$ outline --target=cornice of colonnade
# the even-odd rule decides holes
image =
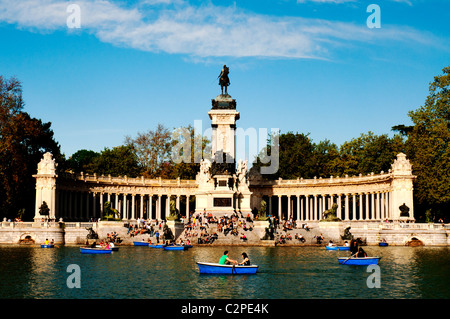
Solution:
[[[373,173],[365,175],[340,177],[320,178],[306,179],[300,178],[287,180],[280,178],[276,180],[263,180],[265,179],[250,180],[250,190],[254,192],[258,192],[264,195],[308,195],[312,196],[317,195],[339,195],[368,194],[382,192],[389,192],[392,188],[392,182],[396,176],[389,169],[388,173],[382,172],[378,174]]]
[[[57,180],[58,190],[78,191],[82,192],[87,191],[96,193],[137,194],[146,194],[151,193],[156,195],[160,194],[164,195],[168,194],[175,195],[194,195],[198,186],[195,180],[171,179],[167,179],[159,178],[153,179],[141,177],[133,178],[122,176],[114,177],[110,175],[106,176],[102,175],[80,173],[80,174],[66,172],[61,174]]]

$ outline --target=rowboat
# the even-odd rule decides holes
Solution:
[[[147,245],[151,248],[163,248],[167,245],[163,244],[158,244],[154,245]]]
[[[252,274],[256,274],[258,267],[257,265],[251,265],[247,266],[243,265],[224,265],[216,263],[197,262],[199,269],[200,274]]]
[[[186,250],[189,249],[185,246],[166,246],[165,245],[164,250]]]
[[[380,257],[353,257],[347,258],[343,257],[339,257],[338,260],[340,265],[367,265],[378,264]]]
[[[149,243],[144,241],[138,242],[140,241],[134,241],[134,246],[149,246]]]
[[[118,251],[119,249],[119,247],[111,247],[111,245],[109,249],[111,249],[113,251]],[[102,246],[98,245],[96,245],[96,248],[102,248]]]
[[[40,248],[54,248],[54,245],[49,245],[51,244],[45,245],[44,244],[40,246],[42,247]]]
[[[379,246],[385,246],[383,247],[388,246],[388,243],[386,242],[381,242],[380,241]]]
[[[346,250],[350,250],[350,247],[348,246],[326,246],[326,250],[338,250],[340,251],[343,250],[341,251]]]
[[[95,248],[87,247],[80,247],[80,252],[83,254],[111,254],[112,250],[110,249]]]

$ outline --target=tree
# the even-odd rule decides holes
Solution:
[[[126,136],[125,143],[134,153],[139,164],[143,169],[144,176],[149,177],[158,177],[163,167],[163,164],[170,161],[170,153],[172,144],[170,131],[162,124],[158,124],[157,129],[142,133],[138,133],[137,137],[133,139],[129,136]]]
[[[367,134],[361,134],[361,136],[353,139],[349,142],[344,142],[340,148],[340,163],[335,166],[336,172],[340,175],[354,175],[374,173],[378,173],[382,171],[387,172],[390,168],[397,154],[404,151],[404,142],[401,135],[397,134],[390,138],[385,134],[378,136],[369,131]]]
[[[211,153],[210,142],[208,139],[199,134],[195,135],[194,127],[190,126],[178,128],[174,130],[171,137],[173,146],[171,154],[173,169],[172,173],[174,178],[189,179],[194,180],[200,168],[200,161],[206,155]]]
[[[332,144],[329,140],[325,140],[318,143],[319,144],[314,144],[313,153],[312,155],[314,176],[321,177],[328,177],[334,175],[339,171],[338,166],[340,163],[340,155],[338,147],[333,143]]]
[[[279,178],[288,179],[295,179],[299,177],[308,178],[312,178],[314,175],[314,171],[315,165],[312,159],[314,149],[314,145],[308,136],[308,134],[288,132],[283,134],[278,134],[278,169],[275,173],[263,175],[266,179],[275,179]],[[260,167],[271,165],[269,164],[263,164],[270,161],[266,160],[271,157],[273,161],[273,157],[277,155],[272,153],[272,140],[273,136],[269,136],[267,140],[267,146],[262,149],[258,155],[256,161],[251,168],[251,172],[260,171]]]
[[[59,144],[54,139],[50,122],[44,123],[39,119],[32,118],[29,114],[23,111],[24,103],[22,97],[22,90],[21,83],[15,78],[6,80],[0,75],[0,209],[9,217],[13,217],[18,214],[23,214],[25,218],[32,218],[34,214],[35,180],[32,175],[36,173],[37,165],[45,152],[51,152],[56,160],[64,167],[64,157],[60,152]]]
[[[417,176],[414,182],[415,194],[415,201],[418,206],[417,212],[424,216],[426,210],[430,210],[434,218],[439,217],[449,217],[450,201],[450,82],[450,66],[442,69],[443,75],[434,76],[434,81],[429,84],[429,94],[426,99],[424,105],[415,110],[408,113],[414,125],[408,136],[406,143],[406,153],[412,164],[413,174]]]
[[[73,154],[67,161],[67,166],[66,168],[71,170],[77,173],[83,172],[88,173],[95,173],[92,166],[94,161],[100,156],[100,153],[94,152],[96,151],[82,149]]]
[[[130,146],[123,145],[121,146],[111,148],[113,149],[106,148],[102,151],[98,157],[95,157],[90,167],[92,167],[92,171],[99,175],[123,176],[134,177],[141,175],[142,169],[139,164],[135,154]]]

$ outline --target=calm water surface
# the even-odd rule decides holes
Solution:
[[[368,288],[367,281],[370,274],[365,266],[348,266],[338,265],[337,256],[349,256],[347,251],[326,251],[324,247],[197,247],[184,251],[168,251],[143,247],[125,246],[110,255],[81,255],[78,247],[66,247],[46,249],[8,245],[0,247],[0,298],[50,299],[108,299],[112,298],[131,299],[152,298],[207,299],[285,299],[318,298],[362,298],[367,299],[390,298],[423,299],[450,298],[450,249],[441,247],[366,247],[367,254],[380,256],[381,288]],[[230,257],[240,260],[242,251],[246,251],[252,262],[260,266],[258,274],[241,276],[209,275],[200,275],[195,261],[217,262],[225,249],[230,250]],[[78,265],[81,270],[81,288],[68,288],[66,281],[71,274],[66,268],[72,264]]]

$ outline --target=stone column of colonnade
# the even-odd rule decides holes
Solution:
[[[323,217],[323,212],[331,208],[335,203],[338,205],[336,213],[337,217],[344,221],[378,221],[392,218],[391,209],[391,191],[385,191],[378,191],[354,193],[324,194],[317,194],[275,195],[263,196],[267,204],[267,214],[278,217],[280,220],[292,217],[297,222],[320,221]]]
[[[118,211],[123,220],[133,220],[145,218],[145,219],[160,220],[165,218],[170,215],[170,199],[175,200],[176,207],[183,216],[189,216],[190,210],[190,200],[195,196],[190,194],[184,195],[158,194],[119,193],[105,192],[93,192],[74,190],[68,190],[60,189],[56,192],[57,218],[61,218],[65,221],[85,221],[98,220],[102,215],[106,202],[110,203],[111,207]]]

